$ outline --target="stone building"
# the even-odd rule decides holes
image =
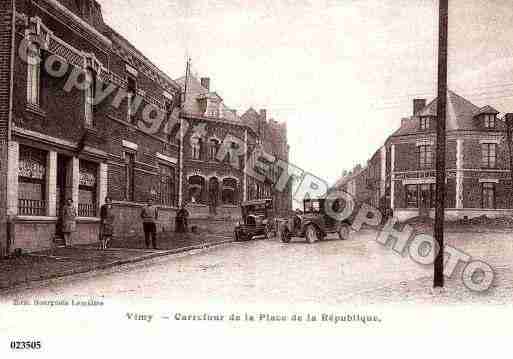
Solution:
[[[496,217],[513,214],[511,179],[509,165],[510,156],[506,136],[505,122],[497,117],[498,111],[488,105],[479,107],[453,92],[448,90],[446,125],[447,132],[446,153],[446,219],[481,216]],[[427,104],[425,99],[415,99],[413,103],[413,115],[402,120],[400,128],[393,133],[367,163],[366,169],[355,176],[363,179],[356,181],[354,177],[338,180],[337,188],[345,189],[354,183],[359,183],[354,190],[358,199],[363,199],[357,194],[372,192],[366,201],[386,211],[391,211],[398,219],[403,220],[420,215],[427,215],[434,217],[435,191],[435,148],[437,99]]]
[[[159,231],[172,229],[177,208],[182,203],[190,205],[194,216],[207,217],[213,213],[236,217],[238,204],[248,196],[242,170],[208,160],[211,153],[206,145],[228,133],[243,141],[247,138],[248,146],[258,143],[258,134],[249,126],[242,123],[235,112],[225,107],[220,97],[200,84],[186,97],[182,113],[182,83],[174,80],[157,67],[139,50],[103,21],[101,6],[94,0],[5,0],[0,5],[0,253],[8,253],[17,248],[29,251],[51,247],[60,237],[60,209],[66,198],[72,198],[78,210],[77,229],[73,243],[97,242],[99,230],[99,209],[107,195],[113,199],[116,213],[115,234],[122,237],[140,234],[142,230],[139,219],[140,207],[151,197],[160,207]],[[206,122],[208,136],[201,139],[203,146],[190,137],[180,141],[176,126],[186,120],[195,123]]]

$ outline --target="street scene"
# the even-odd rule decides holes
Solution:
[[[492,287],[486,293],[472,292],[461,283],[461,267],[447,282],[446,292],[440,296],[433,296],[430,289],[432,285],[432,266],[424,266],[412,261],[408,255],[402,256],[376,241],[377,231],[364,229],[342,242],[332,237],[313,246],[298,240],[287,244],[274,240],[257,240],[248,242],[223,244],[204,250],[199,249],[179,254],[170,254],[110,269],[99,270],[86,277],[78,277],[47,283],[43,286],[5,293],[1,301],[62,298],[96,298],[100,292],[103,301],[116,300],[127,302],[150,303],[154,301],[164,301],[172,303],[280,304],[291,303],[316,303],[328,305],[341,305],[350,304],[369,305],[382,303],[411,305],[416,304],[463,304],[509,304],[513,293],[513,270],[512,266],[513,248],[510,232],[478,233],[448,233],[448,243],[463,249],[467,254],[484,258],[495,268],[496,276]],[[116,250],[117,255],[123,254],[123,250]],[[75,264],[84,259],[74,258]]]
[[[464,6],[448,0],[399,2],[388,0],[249,4],[233,1],[172,1],[118,2],[106,0],[9,0],[0,2],[0,302],[6,304],[33,299],[72,298],[147,302],[252,304],[295,303],[336,305],[511,305],[513,296],[513,53],[511,46],[513,9],[504,2],[467,1]]]
[[[218,352],[224,357],[322,357],[333,354],[353,357],[390,355],[413,357],[493,355],[491,351],[508,344],[513,311],[513,6],[507,0],[264,0],[1,0],[0,9],[0,358],[28,352],[55,359],[62,357],[209,357]]]

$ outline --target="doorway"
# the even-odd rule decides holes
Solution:
[[[69,162],[70,158],[64,155],[58,154],[57,157],[56,196],[56,214],[58,218],[56,228],[56,237],[62,237],[62,222],[61,218],[62,208],[65,203],[67,196],[66,190],[67,178],[67,166]]]
[[[422,216],[428,216],[429,214],[430,208],[434,207],[434,203],[432,203],[433,193],[432,194],[433,189],[431,184],[421,184],[419,190],[419,215]]]

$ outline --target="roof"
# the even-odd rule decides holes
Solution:
[[[146,56],[121,34],[109,26],[105,24],[104,30],[104,34],[109,37],[111,41],[123,47],[137,57],[154,71],[158,73],[168,84],[172,86],[176,89],[180,89],[180,85],[150,60]]]
[[[483,114],[498,114],[499,112],[494,108],[488,105],[487,105],[483,107],[475,114],[473,115],[475,116]]]
[[[446,131],[465,130],[478,130],[478,124],[475,120],[475,116],[485,113],[491,113],[495,114],[500,113],[492,107],[488,105],[480,108],[466,99],[450,90],[447,90],[447,96],[446,119]],[[402,121],[401,126],[392,136],[399,136],[413,134],[419,132],[419,118],[425,116],[431,116],[436,117],[437,113],[437,98],[435,98],[414,116],[408,119]],[[496,125],[499,130],[503,129],[504,124],[499,120]]]
[[[367,166],[360,168],[359,170],[345,176],[343,176],[337,180],[333,186],[335,188],[337,188],[344,185],[353,179],[357,177],[362,174],[362,172],[366,171],[367,170]]]

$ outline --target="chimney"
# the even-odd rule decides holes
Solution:
[[[78,15],[84,20],[91,25],[97,29],[101,28],[103,24],[102,10],[100,4],[95,0],[78,0],[76,1],[78,8],[79,13]]]
[[[418,114],[426,105],[426,99],[413,99],[413,114],[414,116]]]
[[[262,108],[259,112],[260,118],[261,121],[266,122],[267,120],[267,110],[263,109]]]
[[[201,86],[207,89],[207,91],[210,91],[210,78],[208,77],[203,77],[199,80],[201,81]]]

